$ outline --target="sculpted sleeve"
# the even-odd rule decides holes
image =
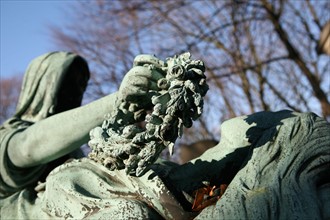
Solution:
[[[45,167],[41,166],[28,168],[20,168],[13,165],[10,160],[7,153],[8,144],[11,139],[15,134],[24,130],[27,127],[23,125],[17,126],[19,127],[14,128],[13,123],[17,123],[17,121],[9,121],[4,125],[0,127],[0,198],[6,197],[20,190],[37,182],[40,176],[43,172]]]

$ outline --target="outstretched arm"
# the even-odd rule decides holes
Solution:
[[[57,114],[34,124],[22,132],[15,134],[9,142],[8,153],[10,159],[15,166],[22,167],[29,167],[47,163],[64,155],[78,148],[83,144],[87,142],[89,138],[89,131],[93,128],[100,125],[103,121],[105,115],[111,113],[117,106],[116,99],[121,99],[129,101],[140,100],[140,108],[147,107],[151,102],[149,94],[152,91],[157,90],[156,83],[159,78],[161,78],[161,73],[154,69],[152,70],[142,66],[134,66],[126,75],[118,92],[102,98],[87,105],[58,114]]]
[[[90,130],[94,127],[102,123],[105,114],[111,111],[115,104],[116,94],[112,94],[84,106],[67,111],[53,116],[38,122],[34,124],[22,132],[16,134],[9,142],[8,153],[9,157],[13,164],[19,167],[29,167],[47,163],[64,155],[78,148],[88,141],[88,135]]]

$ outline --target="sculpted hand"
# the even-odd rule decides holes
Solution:
[[[151,97],[159,90],[157,86],[157,81],[160,79],[165,77],[165,73],[162,69],[165,63],[154,56],[150,55],[138,55],[134,60],[134,65],[132,69],[126,74],[121,84],[118,95],[119,100],[126,102],[130,104],[134,104],[138,109],[147,109],[151,107]]]
[[[135,58],[134,63],[134,67],[128,72],[123,81],[118,93],[116,93],[117,99],[116,107],[104,122],[101,127],[95,128],[91,133],[91,140],[89,143],[93,151],[88,155],[91,159],[100,163],[112,170],[119,169],[125,169],[126,173],[138,176],[143,175],[158,158],[163,149],[168,147],[170,153],[173,152],[174,143],[177,138],[182,135],[183,127],[190,127],[192,124],[192,120],[196,120],[202,112],[203,102],[202,98],[204,97],[208,89],[206,82],[204,73],[205,69],[203,62],[199,60],[192,60],[190,53],[183,53],[182,55],[167,58],[165,63],[154,57],[149,55],[142,55]],[[138,123],[142,121],[145,123]]]

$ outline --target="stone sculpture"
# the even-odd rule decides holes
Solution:
[[[201,114],[202,106],[201,98],[206,94],[207,87],[203,73],[205,69],[201,61],[190,60],[189,54],[184,54],[162,62],[143,63],[146,67],[162,69],[165,77],[160,77],[158,84],[160,90],[152,95],[154,108],[152,112],[147,112],[145,129],[134,123],[143,116],[143,112],[135,111],[136,101],[128,102],[117,101],[121,103],[112,116],[106,119],[103,125],[92,130],[90,144],[93,149],[91,157],[72,161],[59,166],[50,173],[45,183],[41,183],[34,189],[26,189],[0,201],[2,219],[45,219],[50,218],[73,219],[248,219],[329,219],[330,189],[330,123],[312,113],[298,113],[289,111],[271,112],[261,112],[228,120],[221,124],[221,141],[201,156],[183,165],[177,165],[166,161],[156,160],[160,151],[167,147],[171,149],[176,138],[181,135],[180,129],[184,126],[191,127],[191,119],[195,119]],[[206,195],[202,199],[200,209],[192,209],[196,202],[196,191],[206,185],[221,189],[221,185],[226,185],[228,189],[214,195]],[[167,122],[172,123],[169,131]]]
[[[154,106],[152,112],[146,115],[145,120],[146,124],[144,130],[133,124],[137,121],[133,121],[131,116],[141,112],[135,112],[134,107],[135,103],[129,103],[125,101],[118,100],[121,104],[112,117],[104,121],[103,125],[92,130],[90,134],[91,138],[89,144],[92,149],[92,153],[88,154],[90,158],[102,164],[112,170],[126,168],[126,173],[141,176],[148,167],[155,162],[164,148],[168,147],[171,155],[172,155],[175,140],[182,135],[183,126],[188,127],[192,127],[192,120],[196,120],[202,113],[203,103],[202,97],[206,94],[208,87],[206,83],[204,72],[205,70],[204,63],[199,60],[191,60],[189,52],[169,59],[165,63],[151,64],[141,64],[151,69],[157,68],[164,72],[164,78],[159,79],[157,83],[159,90],[152,98],[152,102]],[[135,60],[136,65],[141,65],[138,60],[147,60],[137,56]]]
[[[35,185],[39,181],[43,181],[50,171],[70,158],[77,158],[83,155],[80,149],[81,144],[88,141],[88,132],[94,127],[102,123],[103,116],[108,111],[108,107],[104,107],[107,111],[99,111],[100,117],[99,122],[97,114],[91,115],[88,108],[79,109],[84,91],[86,87],[90,75],[88,65],[84,58],[74,53],[59,51],[54,51],[37,57],[31,61],[24,75],[20,94],[14,115],[6,120],[0,127],[0,198],[6,197],[27,187]],[[75,123],[70,123],[74,114],[81,116]],[[88,113],[88,118],[84,116],[84,112]],[[68,111],[73,109],[78,110],[78,112]],[[78,130],[73,130],[77,127],[82,127]],[[94,121],[94,126],[90,121]],[[109,102],[107,99],[105,104]],[[66,135],[70,132],[70,136]]]
[[[229,184],[226,191],[215,205],[207,206],[195,219],[329,219],[330,189],[330,123],[312,113],[299,113],[288,111],[280,111],[278,112],[261,112],[228,120],[221,125],[221,140],[219,144],[207,151],[201,156],[184,165],[173,168],[168,175],[169,181],[176,186],[177,191],[185,191],[189,194],[201,185],[203,181],[207,180],[213,185]]]

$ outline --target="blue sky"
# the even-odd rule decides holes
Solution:
[[[70,1],[71,2],[74,0],[20,0],[0,0],[1,6],[1,38],[0,53],[1,57],[0,62],[0,78],[7,78],[13,75],[22,74],[24,73],[30,61],[41,54],[54,50],[60,50],[60,48],[56,48],[51,39],[47,26],[51,24],[58,25],[64,24],[65,20],[63,11]]]

